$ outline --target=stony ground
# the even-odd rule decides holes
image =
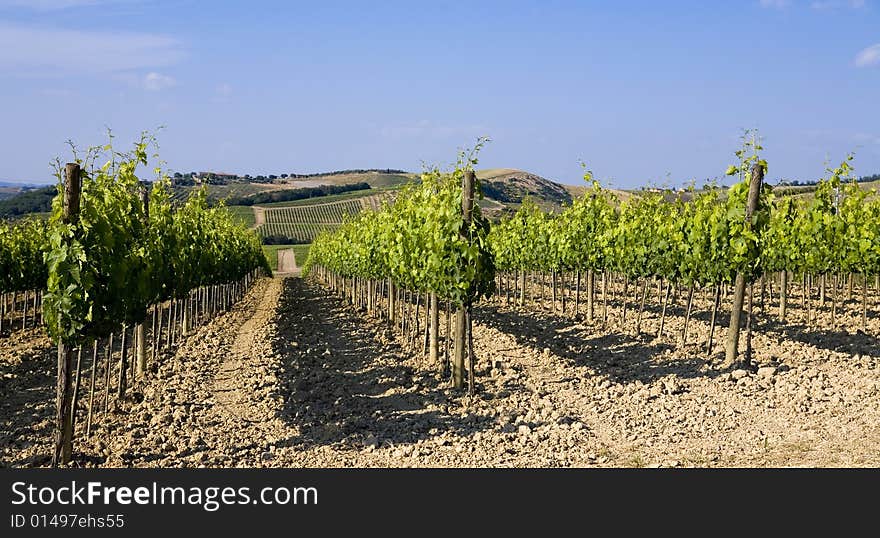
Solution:
[[[796,304],[792,308],[792,322],[783,326],[771,321],[771,312],[759,316],[754,339],[756,369],[731,370],[720,367],[723,339],[707,357],[704,344],[708,328],[707,301],[697,302],[686,346],[676,346],[683,323],[681,303],[669,310],[664,338],[655,339],[659,308],[650,304],[642,319],[643,334],[636,337],[632,304],[625,329],[619,326],[620,305],[610,307],[607,325],[578,321],[537,308],[521,309],[498,300],[475,309],[474,345],[478,363],[477,396],[473,399],[449,389],[430,363],[406,350],[382,321],[365,316],[301,278],[261,279],[237,307],[196,330],[174,352],[162,356],[145,380],[136,381],[126,401],[97,416],[90,438],[77,437],[74,466],[357,466],[469,466],[739,466],[880,466],[880,344],[880,321],[872,316],[867,334],[857,330],[856,302],[842,306],[833,326],[826,312],[813,329],[799,325]],[[43,466],[49,462],[54,364],[53,346],[36,330],[1,340],[0,379],[0,466]],[[77,431],[83,426],[86,405],[81,400]]]

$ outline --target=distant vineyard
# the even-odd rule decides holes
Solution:
[[[295,243],[310,243],[322,230],[335,230],[340,224],[291,223],[266,223],[258,228],[259,232],[262,237],[282,237],[291,239]]]
[[[301,243],[311,242],[321,231],[336,229],[344,220],[346,216],[353,216],[358,214],[366,207],[375,209],[381,205],[382,196],[369,196],[356,199],[327,203],[298,206],[280,207],[267,207],[262,209],[265,218],[264,223],[258,225],[256,229],[262,237],[286,237]]]

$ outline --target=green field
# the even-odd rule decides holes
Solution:
[[[299,244],[295,245],[263,245],[263,251],[269,262],[270,267],[273,271],[277,271],[277,250],[292,249],[294,252],[295,259],[297,266],[302,267],[305,263],[308,256],[308,252],[311,245],[309,244]]]
[[[255,219],[253,209],[249,206],[229,206],[225,208],[238,220],[248,227],[253,227],[255,224]]]
[[[305,264],[309,251],[311,244],[304,244],[300,245],[292,245],[291,247],[294,251],[295,259],[298,266],[301,267]]]

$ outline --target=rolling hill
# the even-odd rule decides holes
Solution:
[[[372,188],[334,195],[277,203],[255,204],[253,225],[267,242],[310,243],[320,231],[334,229],[341,224],[346,215],[355,214],[365,208],[378,208],[383,201],[392,199],[396,190],[406,183],[418,181],[418,174],[393,174],[369,172],[365,173],[322,175],[273,183],[273,188],[282,183],[293,188],[316,187],[322,185],[339,185],[365,181]],[[513,169],[489,169],[477,171],[484,197],[479,203],[485,215],[493,220],[516,209],[528,196],[545,209],[553,211],[572,201],[572,195],[565,186],[525,171]],[[233,205],[230,209],[240,216],[247,210]]]

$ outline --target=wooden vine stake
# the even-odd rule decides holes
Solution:
[[[735,280],[733,304],[726,348],[725,364],[730,367],[737,361],[741,320],[746,288],[745,274],[738,272]],[[749,190],[746,208],[745,220],[751,223],[751,217],[756,209],[763,180],[764,170],[760,164],[756,162],[751,169]]]
[[[466,311],[471,307],[467,301],[458,308],[455,315],[455,332],[453,366],[453,382],[456,389],[463,388],[466,349],[467,343],[467,322],[469,318]],[[461,232],[462,237],[467,238],[473,206],[475,175],[473,171],[469,170],[464,173],[462,184],[462,215],[464,223]]]
[[[442,373],[443,366],[439,357],[439,302],[436,293],[431,292],[430,297],[430,307],[429,305],[430,315],[429,344],[429,360],[431,365],[437,365]]]
[[[73,430],[72,415],[73,396],[72,379],[73,348],[59,339],[57,353],[56,409],[55,408],[56,424],[55,439],[52,465],[56,468],[59,464],[66,465],[70,461],[72,453]],[[65,169],[65,178],[62,219],[65,224],[74,224],[78,222],[80,209],[81,181],[79,163],[67,163]]]
[[[136,355],[136,373],[137,377],[143,377],[146,370],[146,346],[145,321],[147,317],[146,307],[142,313],[142,321],[136,324],[135,329]],[[144,216],[143,215],[145,227],[149,225],[149,192],[146,187],[141,187],[141,198],[143,206]]]

